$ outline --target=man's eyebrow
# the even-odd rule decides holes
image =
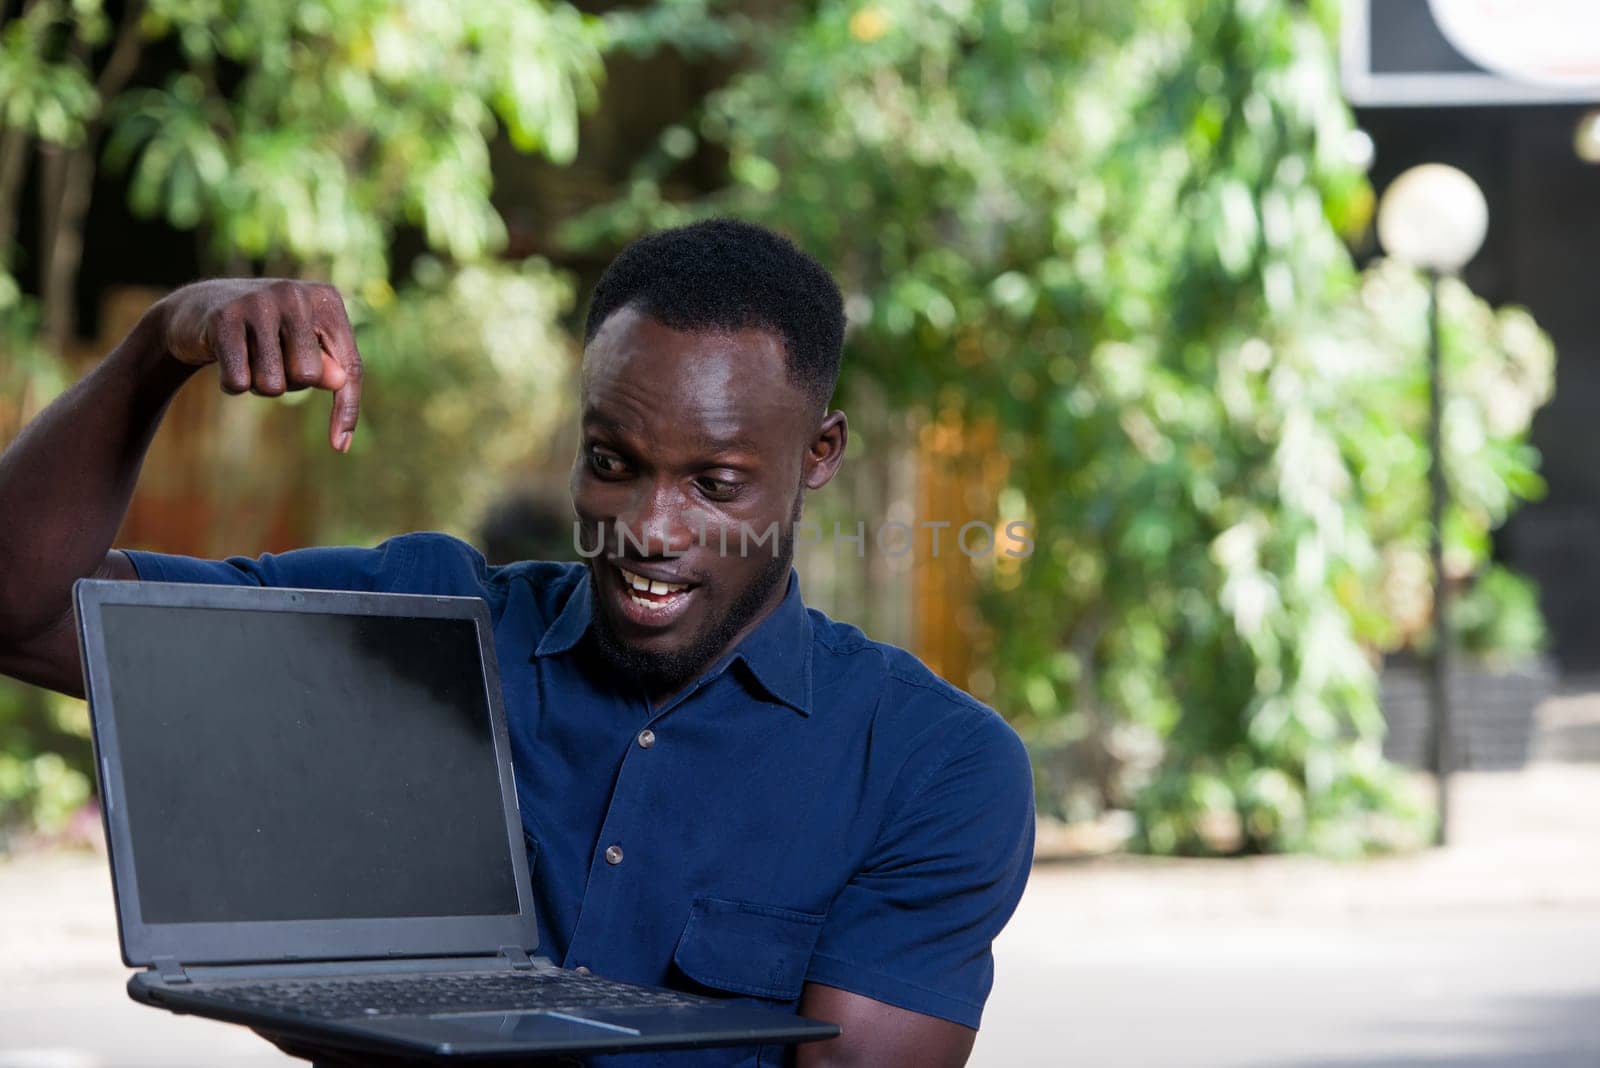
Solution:
[[[581,420],[583,427],[603,430],[618,435],[626,435],[632,432],[628,428],[617,422],[601,415],[591,409],[584,412]]]
[[[725,437],[721,437],[711,434],[698,435],[696,440],[701,447],[713,452],[722,453],[738,452],[753,453],[759,452],[759,447],[755,441],[742,435],[736,435]]]
[[[760,448],[757,442],[746,435],[736,432],[727,436],[722,436],[712,433],[697,434],[694,441],[701,448],[709,452],[720,453],[759,453]],[[640,432],[592,410],[583,413],[582,424],[586,429],[602,431],[618,438],[634,437]]]

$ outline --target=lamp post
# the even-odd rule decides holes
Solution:
[[[1429,407],[1428,412],[1430,563],[1433,575],[1433,646],[1428,660],[1429,756],[1437,787],[1438,821],[1435,844],[1447,844],[1450,818],[1449,783],[1455,755],[1447,679],[1449,664],[1448,593],[1443,564],[1442,524],[1449,493],[1442,450],[1443,393],[1440,360],[1439,282],[1442,276],[1455,274],[1477,254],[1487,233],[1488,216],[1486,200],[1475,182],[1460,170],[1441,164],[1424,164],[1404,172],[1386,189],[1379,206],[1377,225],[1379,240],[1389,254],[1427,273],[1429,293],[1428,342]]]

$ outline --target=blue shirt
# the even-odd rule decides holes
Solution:
[[[492,567],[468,544],[435,532],[395,537],[374,548],[326,547],[220,561],[129,551],[142,580],[480,596],[491,610],[543,954],[568,967],[585,966],[605,977],[734,997],[794,1011],[808,981],[976,1028],[992,981],[991,943],[1019,901],[1031,862],[1034,820],[1031,770],[1020,738],[995,712],[936,676],[913,656],[804,606],[793,570],[784,600],[740,644],[665,705],[654,708],[634,681],[606,668],[584,636],[594,611],[588,571],[577,563],[529,562]],[[626,1063],[776,1064],[784,1051],[745,1049],[634,1055]]]

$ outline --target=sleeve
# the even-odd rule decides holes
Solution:
[[[480,592],[490,578],[482,555],[468,544],[442,533],[424,532],[393,537],[374,547],[313,547],[251,558],[240,556],[214,560],[136,550],[124,550],[141,580],[228,585],[251,585],[289,588],[471,595]]]
[[[976,1029],[993,980],[992,942],[1015,911],[1031,868],[1035,826],[1032,773],[1025,747],[1014,731],[997,714],[987,710],[971,729],[960,731],[908,800],[887,821],[865,864],[830,906],[806,979]]]

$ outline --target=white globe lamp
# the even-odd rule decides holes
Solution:
[[[1456,274],[1478,253],[1486,237],[1489,217],[1487,203],[1478,185],[1464,172],[1444,164],[1430,163],[1411,168],[1395,179],[1382,196],[1376,226],[1380,243],[1391,256],[1422,269],[1441,274]]]

